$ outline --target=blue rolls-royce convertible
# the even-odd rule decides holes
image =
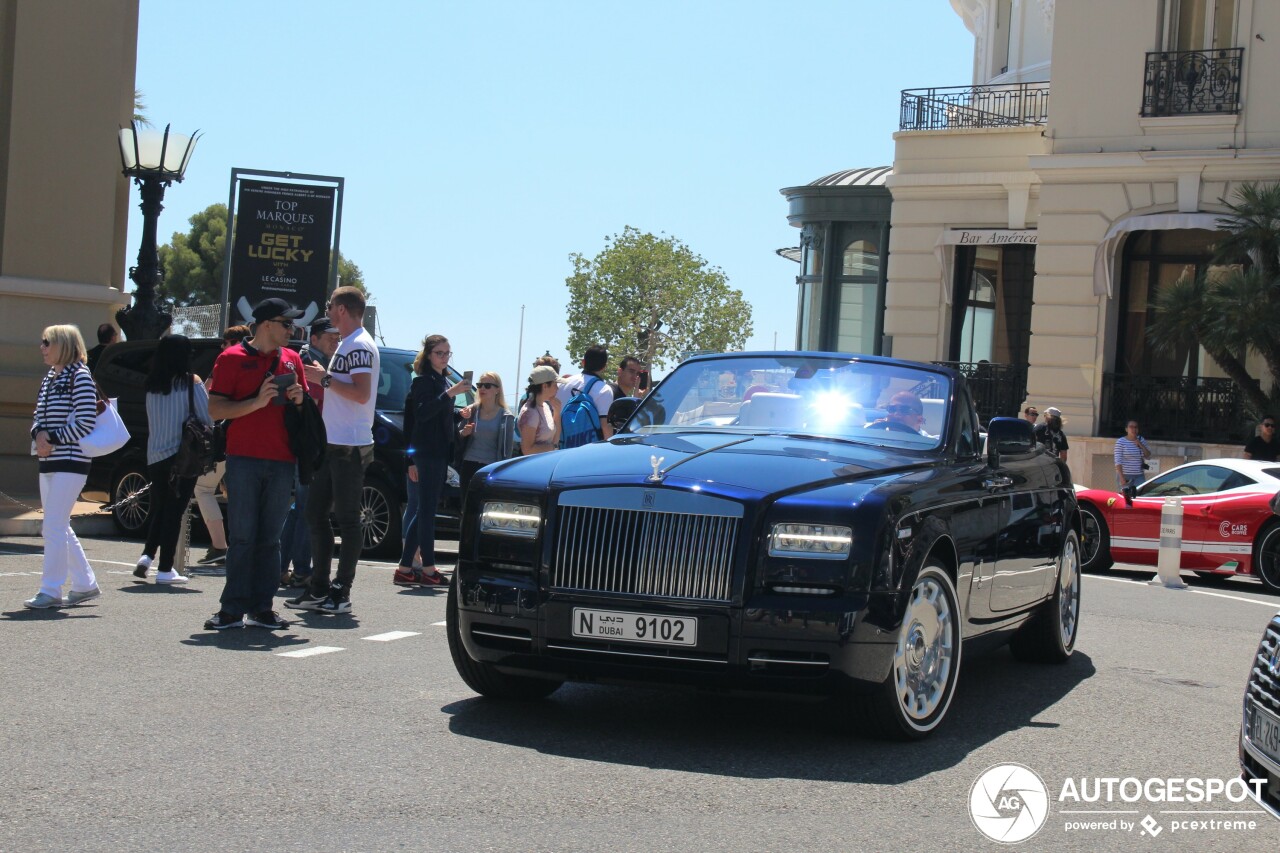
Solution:
[[[1080,597],[1078,512],[1068,470],[1056,457],[1038,449],[1029,422],[995,417],[984,438],[965,379],[947,367],[865,356],[778,352],[698,356],[684,362],[641,400],[623,398],[608,412],[618,431],[610,441],[496,463],[476,475],[467,494],[458,562],[448,599],[447,632],[455,667],[470,688],[489,698],[545,697],[566,680],[687,685],[704,688],[833,695],[846,705],[859,731],[898,739],[924,738],[942,723],[956,690],[965,649],[1008,641],[1019,660],[1066,662],[1076,642]]]

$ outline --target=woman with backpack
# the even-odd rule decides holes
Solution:
[[[530,376],[525,401],[518,420],[522,456],[557,450],[559,444],[561,407],[557,396],[558,384],[556,371],[548,365],[542,365],[534,368]]]
[[[179,476],[174,469],[182,439],[185,421],[192,416],[205,425],[213,425],[208,410],[208,395],[201,379],[190,372],[193,347],[189,339],[181,335],[168,335],[158,342],[149,375],[145,383],[148,424],[147,460],[152,510],[144,552],[134,571],[135,577],[145,579],[158,552],[159,558],[157,584],[185,584],[188,579],[173,569],[183,514],[192,498],[197,476]]]
[[[23,603],[28,609],[44,609],[75,605],[96,597],[100,594],[94,573],[70,524],[70,518],[75,502],[84,486],[90,469],[90,459],[82,450],[79,441],[92,431],[96,422],[98,397],[94,381],[85,363],[86,351],[79,329],[71,325],[56,325],[45,328],[40,344],[43,361],[50,369],[42,381],[31,430],[32,451],[38,458],[39,484],[44,520],[42,526],[44,553],[41,585],[38,594]],[[62,596],[62,588],[70,576],[70,592],[65,600]]]

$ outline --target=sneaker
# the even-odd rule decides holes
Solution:
[[[267,610],[251,615],[246,615],[243,621],[246,626],[250,626],[266,628],[272,630],[277,630],[286,628],[292,623],[282,618],[275,611]]]
[[[351,614],[351,604],[348,598],[336,598],[332,593],[316,609],[320,612],[338,615],[347,614]]]
[[[71,590],[62,603],[66,606],[75,606],[100,596],[101,590],[96,586],[88,590],[83,592]]]
[[[225,548],[220,549],[211,547],[207,550],[205,554],[197,563],[207,565],[225,562],[227,551]]]
[[[144,554],[137,560],[135,569],[133,572],[134,577],[145,579],[147,576],[153,561],[151,556]]]
[[[223,630],[233,628],[244,627],[244,619],[240,616],[232,615],[224,611],[220,611],[204,623],[205,630]]]
[[[447,587],[449,583],[449,579],[444,576],[438,570],[432,573],[421,571],[419,574],[419,586],[426,587]]]
[[[415,587],[419,585],[420,569],[399,567],[395,571],[393,577],[393,584],[400,586],[408,586]]]
[[[179,574],[176,570],[160,571],[156,577],[156,584],[184,584],[188,582],[188,577]]]
[[[328,598],[314,595],[310,590],[307,590],[295,598],[284,601],[285,606],[292,609],[317,611],[321,610],[321,606]]]
[[[46,609],[57,608],[63,606],[63,600],[40,592],[34,597],[23,602],[24,606],[29,609]]]

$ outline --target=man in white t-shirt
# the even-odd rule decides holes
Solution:
[[[612,431],[607,422],[607,414],[615,396],[609,382],[601,376],[608,362],[608,350],[600,344],[587,348],[582,361],[582,374],[568,377],[560,382],[557,392],[557,396],[562,408],[578,390],[583,388],[589,380],[591,384],[588,393],[595,405],[603,431],[603,438],[610,438]]]
[[[296,598],[285,602],[288,607],[338,614],[351,612],[350,591],[363,541],[360,506],[364,472],[373,458],[373,423],[380,364],[379,352],[371,336],[362,327],[366,299],[358,288],[346,286],[335,289],[327,306],[328,317],[342,337],[326,369],[313,363],[305,366],[308,381],[325,387],[323,417],[328,439],[324,461],[313,475],[306,510],[311,536],[313,568],[310,587]],[[328,520],[331,510],[337,521],[342,541],[336,574],[330,584],[330,570],[334,547],[334,535]]]

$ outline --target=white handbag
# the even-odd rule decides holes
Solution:
[[[102,410],[97,414],[95,425],[92,431],[80,440],[81,451],[87,456],[94,457],[106,455],[122,448],[129,441],[130,435],[118,412],[116,398],[104,398],[99,401]]]

